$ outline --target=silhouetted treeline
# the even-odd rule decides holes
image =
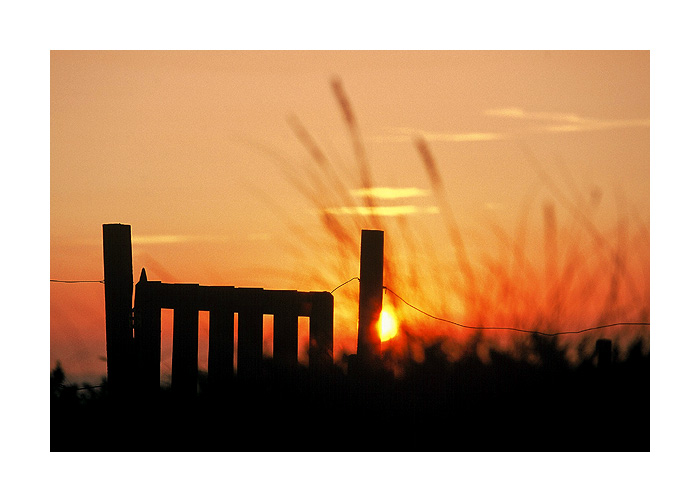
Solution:
[[[384,371],[346,373],[339,368],[321,381],[312,379],[303,365],[291,370],[282,370],[266,359],[262,380],[250,384],[235,379],[224,395],[211,393],[203,372],[197,397],[187,403],[177,399],[168,388],[162,387],[158,396],[144,401],[117,401],[111,397],[105,381],[100,388],[77,391],[77,387],[64,384],[60,366],[51,372],[51,451],[650,451],[650,376],[649,355],[643,352],[641,341],[632,347],[624,361],[614,357],[609,368],[599,368],[591,357],[572,367],[551,341],[539,339],[534,347],[537,358],[516,358],[491,350],[489,364],[470,353],[451,363],[437,345],[426,348],[423,363],[408,362],[400,379]]]

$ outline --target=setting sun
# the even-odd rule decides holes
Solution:
[[[396,336],[398,329],[398,322],[392,309],[385,307],[380,314],[379,326],[380,338],[382,342],[386,341]]]

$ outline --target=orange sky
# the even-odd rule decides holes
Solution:
[[[650,93],[649,52],[51,52],[50,274],[52,279],[102,279],[101,225],[113,221],[132,225],[135,280],[144,266],[151,280],[303,290],[330,290],[359,272],[350,245],[339,245],[322,221],[324,213],[349,230],[365,216],[362,182],[348,129],[330,82],[337,76],[351,103],[371,170],[372,186],[406,190],[375,192],[381,220],[394,269],[389,286],[418,306],[459,321],[522,324],[516,327],[574,329],[595,325],[600,319],[635,320],[649,307]],[[60,360],[69,374],[86,378],[105,373],[104,296],[101,284],[51,284],[51,365]],[[355,281],[336,292],[336,358],[354,348],[357,285]],[[293,114],[326,153],[335,176],[319,169],[289,123]],[[454,221],[479,280],[473,291],[462,282],[456,250],[447,228]],[[445,200],[438,196],[413,141],[419,135],[426,140],[444,183]],[[405,322],[420,332],[434,332],[436,326],[412,312],[404,312]],[[622,272],[610,264],[614,254],[626,264]],[[462,292],[475,294],[466,306]],[[359,246],[359,231],[350,234]],[[458,343],[467,335],[454,332]]]

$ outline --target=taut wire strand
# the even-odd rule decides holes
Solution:
[[[60,280],[50,279],[50,282],[63,283],[68,283],[72,284],[77,283],[104,283],[104,280]]]
[[[534,330],[530,330],[508,327],[476,326],[465,325],[446,319],[435,316],[409,303],[395,292],[386,286],[383,288],[392,294],[408,306],[413,309],[427,316],[439,321],[444,322],[468,329],[479,330],[505,330],[551,337],[560,335],[571,334],[579,334],[589,331],[608,328],[616,326],[650,326],[649,322],[619,322],[576,330],[550,333]]]

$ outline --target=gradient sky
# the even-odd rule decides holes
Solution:
[[[329,290],[358,273],[358,262],[338,246],[321,219],[325,213],[342,222],[357,221],[368,213],[350,134],[330,82],[338,78],[354,112],[371,171],[375,199],[388,242],[398,243],[401,229],[411,234],[413,247],[396,244],[396,288],[408,299],[461,321],[480,313],[428,288],[413,287],[409,275],[460,274],[447,224],[451,213],[463,240],[466,254],[477,268],[493,270],[512,262],[520,243],[535,269],[546,275],[555,261],[561,269],[574,251],[586,254],[598,234],[624,257],[628,275],[635,279],[648,316],[650,184],[650,63],[648,51],[418,52],[223,52],[51,52],[51,116],[50,227],[51,279],[102,279],[102,223],[119,222],[132,225],[134,276],[145,266],[150,280],[279,289]],[[105,373],[104,294],[101,284],[51,284],[51,365],[59,359],[69,374],[90,378]],[[299,122],[326,153],[347,197],[330,198],[317,190],[318,166],[293,130]],[[353,349],[352,323],[357,314],[355,282],[336,295],[336,352]],[[439,199],[413,141],[416,137],[425,138],[443,180],[446,199]],[[599,271],[598,254],[577,269],[581,292]],[[596,314],[584,312],[567,329],[596,324]],[[547,220],[556,222],[556,236],[546,233]],[[504,315],[491,320],[517,321],[518,315]]]

